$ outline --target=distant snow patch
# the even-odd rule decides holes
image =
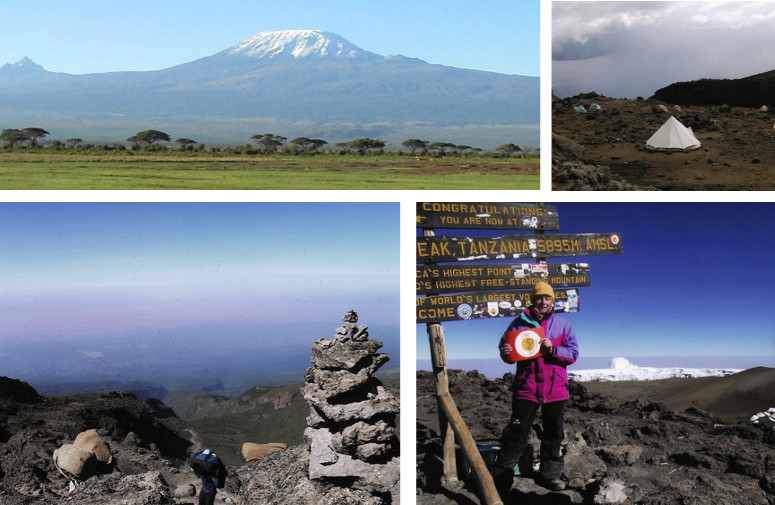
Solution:
[[[656,380],[674,378],[685,378],[719,376],[726,376],[742,371],[738,369],[685,368],[679,367],[666,368],[650,367],[640,367],[623,357],[616,357],[611,360],[609,369],[597,369],[568,371],[568,377],[578,381],[627,381]]]

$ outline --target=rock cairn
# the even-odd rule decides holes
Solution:
[[[389,503],[399,503],[399,448],[396,433],[396,419],[399,409],[399,402],[373,375],[389,358],[386,354],[375,352],[384,345],[380,341],[368,340],[367,325],[356,326],[358,316],[352,309],[344,316],[342,325],[331,339],[318,339],[312,346],[311,367],[307,370],[302,391],[310,409],[305,436],[310,448],[309,477],[367,491]]]

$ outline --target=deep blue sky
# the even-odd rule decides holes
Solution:
[[[387,2],[340,0],[313,2],[306,0],[287,0],[283,2],[230,0],[186,2],[180,0],[120,2],[43,0],[36,2],[0,2],[0,64],[13,63],[27,56],[48,70],[75,74],[127,70],[157,70],[208,56],[232,46],[261,31],[312,29],[334,32],[365,50],[384,55],[397,54],[423,59],[431,63],[504,73],[537,76],[539,72],[539,0],[492,0],[485,2],[428,0],[420,2],[401,0]]]
[[[134,330],[153,330],[180,327],[246,325],[267,323],[329,321],[334,329],[347,309],[356,308],[364,322],[398,324],[399,260],[399,204],[279,203],[2,203],[0,209],[0,343],[56,337],[109,335]]]
[[[623,255],[583,257],[591,266],[591,286],[580,288],[581,312],[562,316],[570,321],[577,335],[583,356],[622,357],[680,355],[686,356],[723,355],[774,355],[775,351],[775,330],[772,315],[775,269],[773,265],[775,204],[751,203],[557,203],[561,233],[599,233],[618,232],[622,234]],[[447,355],[452,358],[497,358],[497,343],[509,321],[497,319],[443,323],[447,342]],[[424,324],[417,324],[417,359],[429,359],[428,343]],[[463,230],[437,230],[437,235],[472,235]],[[508,232],[486,232],[494,237]]]

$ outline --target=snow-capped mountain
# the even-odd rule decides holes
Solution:
[[[245,142],[256,130],[277,131],[283,135],[317,136],[333,142],[366,136],[400,141],[414,137],[455,142],[489,149],[506,142],[538,146],[539,78],[455,68],[401,56],[385,57],[359,48],[336,34],[312,30],[262,32],[216,54],[158,71],[116,72],[78,75],[49,72],[28,59],[0,68],[0,105],[5,125],[23,127],[31,121],[52,132],[51,138],[90,137],[90,132],[77,129],[78,123],[93,125],[95,119],[108,118],[99,131],[124,129],[123,138],[150,126],[171,129],[167,124],[185,125],[186,131],[170,133],[208,142],[216,129],[232,131],[226,142]],[[461,139],[440,132],[456,129]],[[71,129],[60,134],[58,124]],[[528,134],[532,140],[519,137]]]
[[[612,360],[610,368],[606,369],[597,369],[568,371],[568,378],[580,381],[633,381],[654,380],[674,378],[719,377],[730,375],[742,371],[738,369],[687,368],[675,367],[671,368],[641,367],[633,364],[625,358],[617,357]]]
[[[256,58],[312,58],[369,59],[380,58],[380,56],[363,50],[336,34],[317,30],[286,30],[282,31],[261,32],[224,51],[230,55],[238,55]]]

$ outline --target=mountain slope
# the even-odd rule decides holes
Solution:
[[[764,104],[772,104],[775,91],[775,70],[770,71],[739,79],[703,79],[695,81],[674,83],[656,91],[653,97],[666,102],[684,105],[720,105],[725,103],[732,106],[749,107],[759,107]]]
[[[337,35],[321,31],[297,30],[280,32],[263,32],[213,55],[158,71],[74,75],[49,72],[28,59],[0,69],[0,108],[8,119],[38,114],[40,118],[67,115],[77,119],[105,116],[137,125],[143,120],[186,117],[207,121],[221,121],[270,118],[287,121],[310,121],[317,124],[386,122],[398,127],[406,123],[449,125],[510,125],[537,124],[539,120],[539,78],[462,69],[427,63],[421,60],[399,56],[382,56],[360,49]]]
[[[775,390],[771,387],[775,380],[775,368],[758,367],[724,377],[706,377],[690,379],[674,379],[628,383],[619,382],[613,383],[592,382],[583,384],[591,391],[616,397],[621,401],[634,400],[641,395],[646,395],[652,399],[663,403],[670,409],[681,410],[693,407],[709,411],[714,415],[726,421],[745,421],[753,414],[775,406]]]

